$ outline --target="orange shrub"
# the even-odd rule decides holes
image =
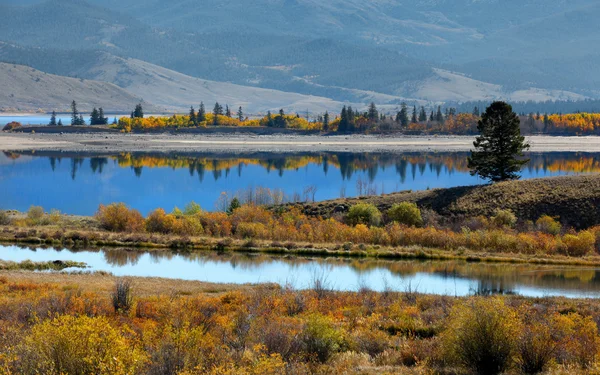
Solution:
[[[107,206],[101,205],[100,206],[95,216],[102,228],[110,231],[121,232],[140,232],[144,231],[144,217],[136,210],[130,209],[123,203],[113,203]]]

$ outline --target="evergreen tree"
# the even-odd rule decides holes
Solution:
[[[63,126],[62,119],[59,119],[57,125],[58,126]]]
[[[197,126],[198,124],[197,116],[195,110],[193,106],[191,106],[189,114],[189,123],[193,125],[193,126]]]
[[[48,125],[51,126],[56,126],[57,124],[56,116],[56,112],[54,111],[53,111],[51,116],[50,121]]]
[[[413,110],[411,120],[412,123],[416,123],[418,122],[417,109],[415,104],[413,107]]]
[[[329,129],[329,115],[327,111],[326,111],[323,117],[323,131],[327,132]]]
[[[475,150],[471,150],[471,155],[468,159],[468,166],[471,170],[471,175],[478,175],[493,182],[518,179],[518,173],[529,160],[518,159],[529,147],[520,131],[520,122],[519,118],[510,105],[504,102],[496,101],[487,108],[478,124],[479,135],[474,143]]]
[[[435,118],[433,110],[432,109],[429,119],[429,121],[432,122],[436,119]]]
[[[241,204],[238,198],[236,197],[234,197],[230,203],[228,208],[227,209],[227,213],[228,215],[232,215],[234,212],[236,210],[241,207]]]
[[[348,122],[348,114],[347,107],[344,105],[341,112],[340,116],[340,120],[338,128],[339,133],[340,132],[347,132],[349,127]]]
[[[287,126],[287,122],[284,111],[283,109],[280,109],[279,114],[275,117],[274,122],[274,126],[278,128],[284,128]]]
[[[79,115],[78,125],[86,125],[86,123],[84,119],[82,114]]]
[[[222,116],[223,114],[223,108],[217,101],[213,109],[213,125],[215,125],[215,126],[219,125],[219,116]]]
[[[269,110],[267,114],[267,127],[274,127],[275,124],[273,118],[271,111]]]
[[[104,111],[102,107],[100,107],[98,111],[100,123],[100,125],[107,125],[108,123],[108,119],[109,118],[105,117]]]
[[[241,105],[238,109],[237,115],[238,119],[240,122],[244,121],[244,116]]]
[[[444,122],[444,117],[441,110],[441,106],[438,106],[438,107],[435,119],[437,122],[442,123]]]
[[[197,120],[199,123],[207,121],[206,120],[206,112],[205,107],[203,102],[201,102],[198,112],[197,116]]]
[[[144,114],[142,104],[140,103],[141,104],[137,104],[134,110],[133,114],[133,118],[144,118]]]
[[[396,119],[397,122],[403,127],[407,127],[409,123],[408,111],[406,103],[402,103],[400,112],[398,112]]]
[[[473,115],[478,117],[480,116],[480,112],[479,107],[475,106],[472,113]]]
[[[111,124],[116,125],[118,124],[118,120],[117,117],[114,117],[113,122],[113,123]]]
[[[100,125],[100,118],[98,110],[94,107],[91,113],[90,118],[90,125]]]
[[[355,125],[356,117],[357,113],[355,112],[354,111],[351,106],[348,106],[347,110],[348,128],[347,130],[351,132],[355,130]]]
[[[378,115],[378,111],[374,102],[371,102],[369,106],[367,114],[367,118],[372,122],[377,122],[379,116]]]
[[[231,118],[232,116],[232,114],[228,105],[226,105],[226,110],[225,114],[226,116]]]
[[[426,122],[427,120],[427,115],[424,107],[422,105],[421,108],[419,116],[419,122]]]
[[[78,111],[76,102],[73,100],[71,106],[72,117],[71,118],[71,125],[80,125],[79,120],[79,113]]]

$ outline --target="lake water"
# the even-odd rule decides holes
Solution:
[[[62,152],[0,152],[0,209],[26,210],[32,205],[42,205],[46,210],[57,209],[70,214],[90,215],[94,213],[100,204],[123,202],[145,214],[159,206],[169,211],[175,207],[182,207],[193,200],[207,210],[214,210],[221,194],[227,193],[231,196],[237,192],[266,187],[282,191],[289,200],[320,200],[399,191],[481,184],[481,180],[470,175],[467,166],[467,153],[360,153],[338,152],[304,153],[254,153],[242,154],[210,153],[104,154],[100,155]],[[523,178],[531,178],[596,172],[600,171],[600,153],[568,153],[530,153],[531,161],[523,172]]]
[[[27,116],[0,116],[0,128],[7,124],[11,122],[18,122],[24,125],[48,125],[50,121],[51,115],[47,114],[39,114],[41,115]],[[67,126],[71,124],[71,114],[59,114],[56,119],[57,123],[60,119],[63,125]],[[111,123],[116,115],[106,115]],[[89,124],[89,116],[84,115],[84,120]],[[117,115],[118,118],[123,115]]]
[[[563,296],[571,298],[600,298],[600,269],[552,266],[472,263],[452,261],[441,262],[389,261],[359,259],[286,257],[274,255],[206,252],[179,254],[167,251],[149,252],[122,249],[87,251],[21,248],[16,246],[0,246],[0,259],[19,262],[25,260],[42,261],[67,260],[85,262],[90,266],[89,271],[99,270],[111,272],[118,276],[138,276],[157,277],[221,283],[277,283],[281,285],[288,284],[300,289],[310,288],[316,278],[332,289],[341,290],[358,290],[363,287],[381,291],[387,288],[398,291],[416,291],[422,293],[462,296],[474,294],[490,294],[494,293],[515,294],[534,297],[553,296]]]

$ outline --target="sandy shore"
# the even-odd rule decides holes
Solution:
[[[324,151],[467,151],[471,149],[474,137],[458,136],[377,136],[360,135],[340,136],[297,135],[207,134],[130,134],[108,133],[36,134],[14,133],[0,133],[0,151],[54,150],[59,151],[112,152],[187,151],[210,152],[214,151],[245,152],[269,151],[275,152]],[[567,151],[588,152],[600,152],[600,137],[564,137],[534,136],[528,138],[533,152]]]

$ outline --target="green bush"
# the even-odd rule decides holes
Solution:
[[[380,224],[382,215],[378,208],[372,204],[361,203],[355,205],[351,207],[347,215],[347,220],[350,225],[354,225],[363,224],[367,225],[376,226]]]
[[[551,217],[547,215],[542,215],[536,222],[536,227],[538,231],[549,234],[554,235],[558,235],[562,230],[561,224]]]
[[[191,202],[185,206],[183,213],[183,215],[187,216],[191,216],[199,214],[202,212],[201,206],[193,201]]]
[[[496,215],[492,218],[492,222],[499,227],[504,227],[513,228],[517,221],[515,214],[510,210],[497,210]]]
[[[419,227],[423,225],[423,219],[420,210],[415,203],[403,202],[398,204],[394,204],[388,211],[388,217],[393,221],[409,226],[414,226]]]
[[[494,375],[499,374],[509,369],[513,357],[516,352],[516,339],[520,330],[520,322],[514,310],[504,304],[503,300],[498,298],[477,298],[462,304],[457,304],[453,309],[450,316],[448,325],[443,337],[445,349],[449,358],[477,374],[484,375]]]
[[[339,352],[344,348],[345,344],[343,332],[335,328],[330,318],[318,314],[314,314],[308,318],[302,333],[302,341],[305,347],[306,352],[310,355],[314,355],[320,362],[325,362],[334,354]]]

